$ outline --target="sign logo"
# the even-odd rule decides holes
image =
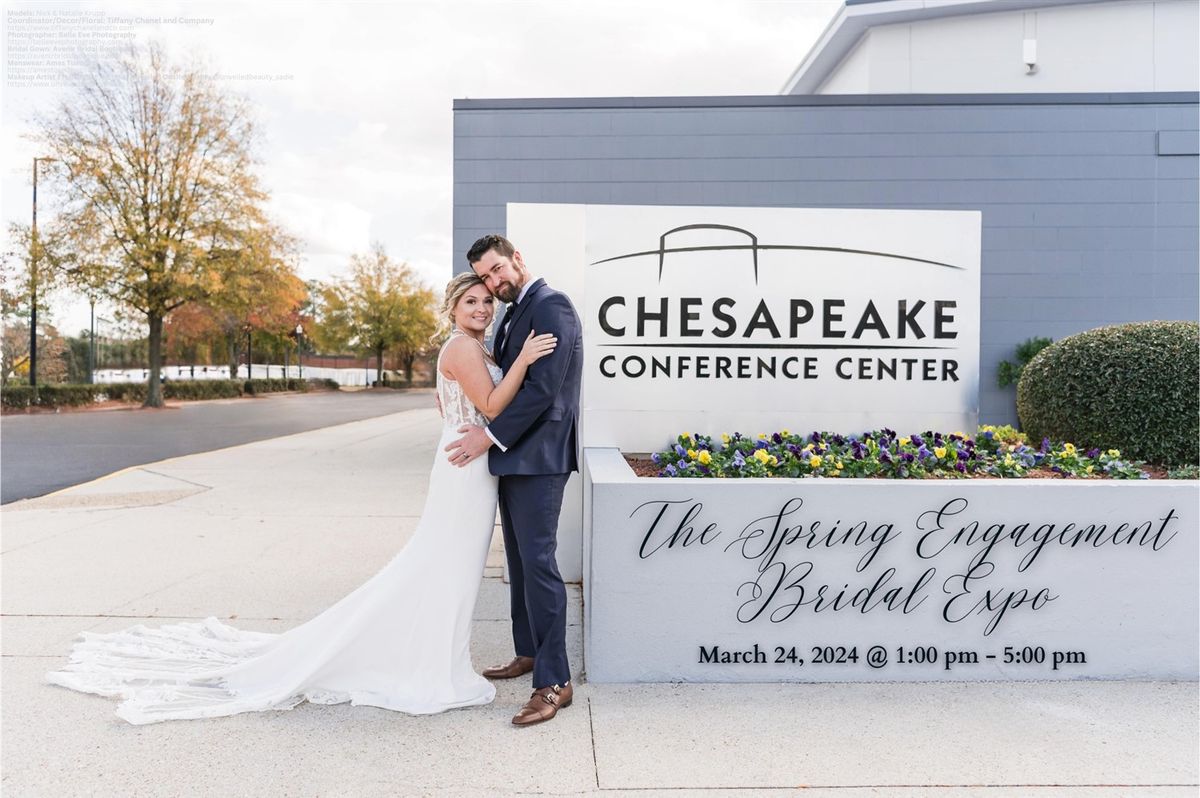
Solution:
[[[755,283],[758,283],[759,260],[758,256],[759,250],[785,250],[835,252],[847,254],[875,256],[929,264],[954,269],[963,270],[961,266],[893,253],[837,247],[769,244],[765,245],[759,244],[757,236],[745,229],[723,224],[689,224],[671,229],[661,235],[658,249],[626,254],[603,259],[590,264],[595,265],[633,258],[658,255],[658,276],[661,283],[666,254],[688,252],[750,250]],[[725,230],[744,235],[751,243],[743,244],[667,247],[667,240],[670,235],[693,230]]]

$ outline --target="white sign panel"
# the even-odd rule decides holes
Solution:
[[[555,253],[552,261],[583,272],[583,303],[585,355],[584,444],[650,452],[680,431],[757,433],[787,427],[856,433],[883,426],[905,430],[973,430],[978,420],[980,216],[979,212],[715,207],[510,205],[509,233],[519,249],[557,240],[585,251]]]
[[[860,681],[1115,678],[1197,678],[1198,589],[1197,485],[1185,482],[938,481],[834,480],[652,480],[635,478],[614,449],[586,452],[593,485],[585,595],[588,675],[593,682],[682,681]]]

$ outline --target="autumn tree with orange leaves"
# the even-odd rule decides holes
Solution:
[[[375,243],[369,254],[351,256],[349,276],[325,286],[320,290],[321,308],[319,324],[313,330],[318,345],[335,350],[347,347],[362,354],[376,357],[377,380],[382,381],[384,353],[395,352],[404,358],[410,381],[412,357],[427,345],[437,326],[435,294],[420,281],[411,267],[389,257],[381,244]]]
[[[251,324],[262,307],[278,308],[259,294],[281,271],[294,274],[290,261],[294,243],[265,214],[266,194],[253,170],[256,131],[247,101],[221,92],[211,75],[194,65],[185,69],[169,63],[158,45],[134,46],[121,59],[96,64],[52,115],[38,118],[39,147],[54,160],[48,166],[64,205],[56,223],[72,240],[76,261],[65,266],[74,279],[98,288],[104,295],[144,315],[148,324],[150,380],[145,406],[163,405],[159,375],[163,362],[163,327],[166,316],[192,302],[220,308],[229,304]]]

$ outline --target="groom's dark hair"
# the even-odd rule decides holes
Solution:
[[[467,254],[468,262],[471,266],[481,260],[485,253],[491,250],[495,250],[499,256],[511,258],[516,250],[512,243],[503,236],[496,234],[489,234],[479,239],[472,245]]]

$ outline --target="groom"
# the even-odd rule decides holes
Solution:
[[[486,428],[470,425],[459,428],[466,435],[447,446],[450,462],[460,467],[489,452],[490,473],[499,476],[499,502],[510,580],[512,625],[516,656],[510,664],[483,670],[487,678],[514,678],[533,671],[533,695],[511,722],[519,727],[544,722],[571,703],[573,696],[565,644],[567,594],[555,559],[557,524],[569,474],[577,469],[576,444],[582,364],[581,323],[568,297],[530,274],[520,253],[501,235],[488,235],[476,241],[467,254],[468,262],[493,295],[510,306],[495,338],[494,359],[507,373],[531,332],[556,334],[558,344],[553,353],[532,364],[514,400]]]

